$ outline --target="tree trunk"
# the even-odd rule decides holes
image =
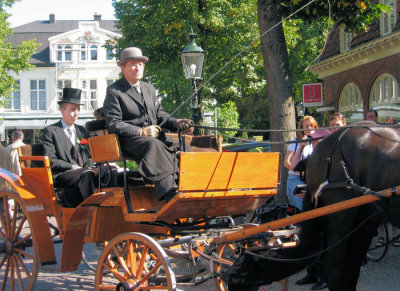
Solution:
[[[279,0],[258,0],[258,14],[260,34],[266,33],[261,38],[261,44],[264,63],[267,94],[269,102],[269,121],[271,129],[292,129],[296,128],[294,105],[294,101],[291,83],[291,77],[289,69],[289,61],[285,39],[282,24],[277,25],[282,19],[282,14]],[[283,160],[287,149],[287,145],[277,145],[272,147],[273,151],[278,151],[281,153],[280,182],[278,197],[278,201],[286,201],[286,193],[287,171],[283,166]],[[272,132],[269,137],[273,141],[277,141],[290,140],[295,137],[295,132],[282,132],[276,133]]]

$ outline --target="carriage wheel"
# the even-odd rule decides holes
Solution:
[[[220,260],[220,262],[215,262],[213,266],[214,270],[212,270],[218,274],[219,273],[229,266],[234,262],[238,255],[237,252],[237,247],[233,244],[221,244],[217,249],[217,254]],[[228,290],[225,284],[221,278],[217,276],[215,279],[216,286],[218,291],[226,291]]]
[[[175,276],[173,272],[168,258],[165,252],[159,244],[153,239],[145,234],[137,233],[125,233],[118,236],[111,240],[104,249],[101,255],[97,266],[95,282],[96,290],[120,290],[129,291],[133,290],[137,291],[142,290],[175,290],[176,286]]]
[[[39,267],[39,263],[37,255],[36,242],[33,240],[31,232],[31,224],[30,220],[26,215],[27,212],[25,207],[22,203],[17,193],[13,191],[0,190],[0,276],[1,290],[33,290],[35,284],[37,279]]]
[[[219,262],[217,262],[213,264],[214,272],[219,273],[228,267],[233,264],[233,263],[239,255],[239,251],[236,245],[231,243],[229,244],[224,244],[220,245],[217,249],[217,254],[219,258]],[[223,280],[219,277],[217,276],[215,279],[216,286],[218,291],[228,291],[228,289],[226,285]],[[261,286],[260,285],[259,290],[265,291],[269,290],[264,286]],[[281,290],[283,290],[282,287]]]

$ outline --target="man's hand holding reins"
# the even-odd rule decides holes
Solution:
[[[179,130],[183,132],[185,134],[192,134],[192,133],[194,129],[193,125],[194,125],[193,121],[189,119],[177,119],[175,123],[175,127]]]

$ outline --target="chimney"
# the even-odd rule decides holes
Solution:
[[[55,22],[55,14],[49,14],[49,24],[54,24]]]
[[[101,15],[96,13],[94,15],[94,21],[101,21]]]

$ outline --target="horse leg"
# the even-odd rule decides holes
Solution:
[[[326,279],[330,290],[338,290],[343,291],[346,274],[346,266],[347,260],[349,239],[342,239],[351,232],[353,228],[355,217],[355,211],[350,209],[325,216],[320,218],[320,224],[326,239],[327,247],[331,247],[322,257],[323,275]],[[328,196],[328,191],[321,196],[320,205],[325,206],[336,202],[341,199],[338,197],[343,193],[330,191]]]
[[[344,288],[345,291],[355,291],[360,272],[360,269],[370,245],[371,240],[375,233],[380,220],[378,219],[372,219],[365,223],[351,236],[348,247],[349,250],[347,258],[347,265],[346,274]],[[377,211],[369,206],[359,209],[358,212],[354,227],[357,227],[361,223],[365,222],[365,220],[371,213],[371,211]]]

